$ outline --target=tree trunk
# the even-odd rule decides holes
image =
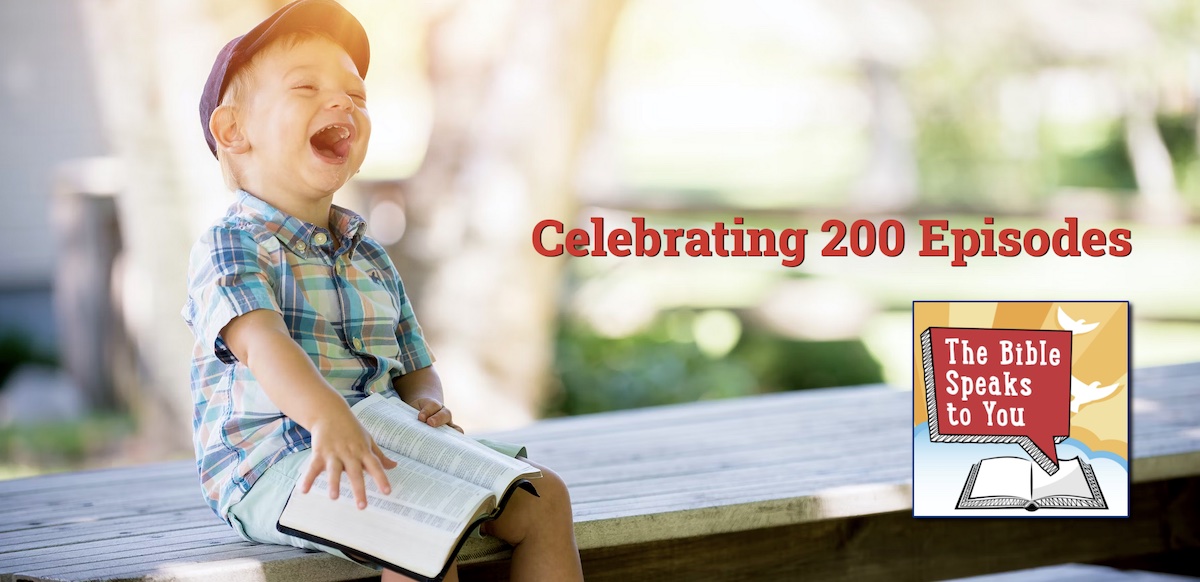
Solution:
[[[186,295],[186,275],[190,246],[202,225],[220,213],[218,209],[229,203],[217,166],[206,149],[198,124],[197,107],[201,83],[221,45],[270,13],[268,3],[226,0],[205,4],[159,2],[155,0],[87,0],[81,4],[91,47],[101,113],[108,137],[124,168],[124,188],[116,198],[124,246],[115,284],[122,296],[118,299],[137,353],[137,393],[129,404],[137,420],[143,449],[133,453],[152,458],[190,449],[192,417],[189,364],[193,339],[180,314]]]
[[[870,153],[866,167],[853,193],[854,206],[870,212],[887,212],[907,209],[917,201],[918,173],[915,153],[913,147],[913,123],[911,111],[893,67],[880,61],[868,58],[861,63],[871,102],[870,129]]]
[[[1141,221],[1153,224],[1184,224],[1187,220],[1187,210],[1178,190],[1171,158],[1156,122],[1156,104],[1151,91],[1131,91],[1126,100],[1125,134],[1127,149],[1138,187],[1138,197],[1135,203],[1135,216]]]
[[[429,74],[433,89],[435,114],[428,151],[420,171],[401,185],[408,227],[404,239],[391,248],[445,380],[448,404],[463,424],[474,430],[518,425],[537,416],[551,364],[563,262],[535,254],[530,241],[534,224],[549,217],[571,223],[576,211],[574,181],[581,144],[590,130],[609,45],[623,2],[614,0],[575,1],[521,0],[514,2],[455,2],[434,13],[429,31]]]

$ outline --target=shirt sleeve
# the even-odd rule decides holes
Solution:
[[[410,372],[431,366],[435,360],[425,339],[412,307],[411,302],[405,293],[403,284],[393,266],[393,270],[398,291],[399,305],[399,322],[396,329],[396,334],[400,349],[400,361],[404,365],[406,372]]]
[[[189,268],[188,304],[185,308],[185,318],[201,345],[211,346],[218,359],[227,364],[234,364],[237,360],[220,335],[221,330],[234,318],[257,309],[266,309],[281,313],[276,297],[277,282],[270,251],[256,240],[250,232],[238,228],[216,227],[207,232],[193,247]]]

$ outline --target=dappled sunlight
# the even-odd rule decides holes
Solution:
[[[333,200],[365,216],[369,232],[393,258],[452,399],[474,427],[512,427],[546,415],[860,382],[911,389],[911,305],[914,300],[1131,300],[1133,367],[1194,361],[1200,350],[1200,270],[1189,267],[1200,252],[1200,154],[1197,150],[1195,59],[1200,13],[1181,4],[955,3],[638,0],[555,4],[344,0],[371,38],[370,74],[365,79],[373,132],[362,170]],[[13,3],[1,10],[15,26],[0,63],[0,119],[18,136],[1,170],[10,185],[8,226],[23,242],[0,257],[0,331],[26,342],[13,361],[28,364],[56,360],[80,386],[95,383],[139,427],[134,448],[146,456],[188,455],[191,406],[186,361],[194,342],[179,314],[185,298],[188,247],[231,203],[197,125],[196,101],[219,46],[266,16],[279,2],[88,2],[58,20],[40,3]],[[710,228],[717,222],[761,229],[807,229],[803,255],[786,267],[777,256],[655,256],[545,257],[530,244],[534,225],[546,220],[589,231],[593,217],[626,227],[639,217],[656,230]],[[997,228],[1055,231],[1075,216],[1079,231],[1129,229],[1129,256],[966,256],[966,266],[950,266],[952,257],[921,256],[923,218],[981,231],[988,216]],[[826,257],[825,220],[903,224],[905,248]],[[99,195],[111,196],[115,220],[84,211],[70,224],[51,217]],[[543,243],[564,243],[564,235],[543,233]],[[105,359],[110,369],[80,363]]]
[[[823,489],[814,494],[818,515],[823,519],[846,517],[912,509],[912,491],[911,484],[900,485],[883,483],[840,486]]]
[[[240,582],[268,582],[268,577],[261,560],[248,559],[231,559],[208,562],[164,564],[159,566],[154,574],[165,579],[182,581],[197,580],[210,580],[218,577],[225,578],[235,578]]]

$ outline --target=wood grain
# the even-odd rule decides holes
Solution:
[[[570,486],[580,546],[589,580],[677,578],[726,579],[779,578],[801,573],[811,578],[920,579],[962,576],[1073,561],[1083,562],[1200,547],[1196,486],[1200,473],[1200,369],[1200,363],[1134,371],[1133,378],[1133,519],[918,520],[911,518],[911,393],[880,386],[823,389],[547,420],[519,430],[487,435],[528,445],[532,457],[557,471]],[[224,580],[355,579],[371,573],[331,556],[285,547],[245,543],[204,505],[191,460],[63,474],[0,482],[0,575],[21,573],[13,580],[201,580],[217,576]],[[467,546],[462,562],[463,579],[489,579],[507,568],[508,550],[494,545]]]

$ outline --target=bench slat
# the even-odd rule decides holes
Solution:
[[[62,546],[91,541],[124,537],[139,534],[159,533],[183,529],[210,528],[229,529],[223,523],[215,519],[211,511],[205,507],[164,514],[146,515],[81,524],[67,524],[40,528],[11,535],[0,546],[0,560],[5,560],[4,554],[33,550],[40,548]]]
[[[533,458],[555,469],[571,487],[580,549],[596,549],[799,524],[842,517],[903,511],[911,507],[911,393],[875,386],[803,391],[547,420],[527,428],[486,435],[528,445]],[[0,574],[12,571],[8,564],[27,564],[21,571],[51,579],[120,579],[151,575],[195,580],[219,571],[224,582],[258,579],[271,572],[331,572],[329,581],[367,572],[336,558],[283,547],[246,544],[203,505],[192,461],[178,461],[125,469],[105,469],[0,482]],[[1134,371],[1133,474],[1135,483],[1200,474],[1200,367],[1200,363]],[[136,506],[128,493],[139,484]]]

